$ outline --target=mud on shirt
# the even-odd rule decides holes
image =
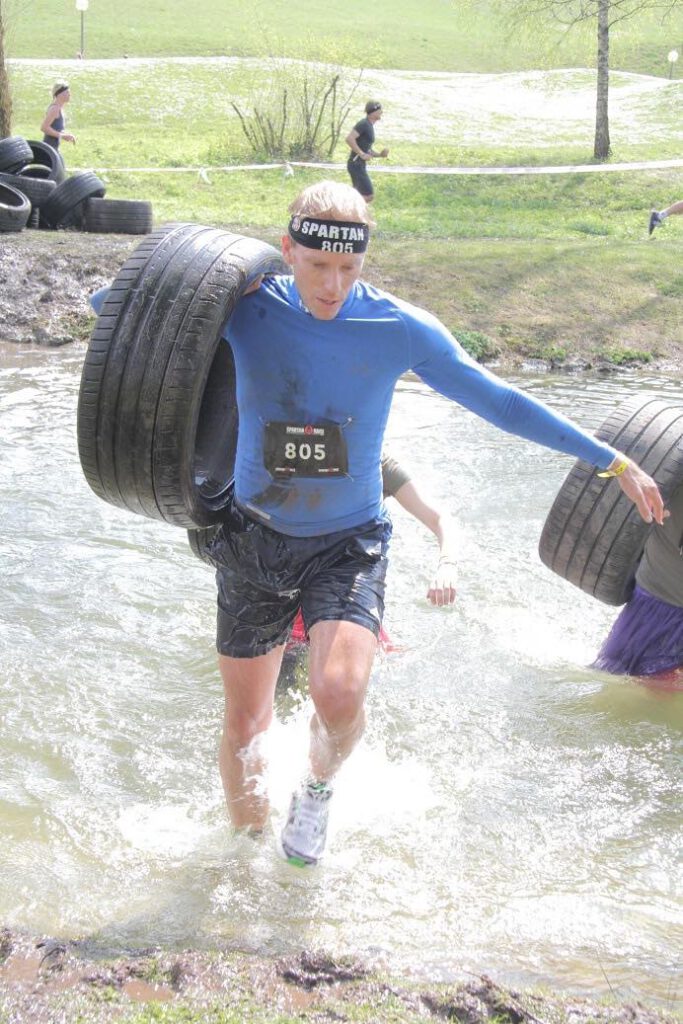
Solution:
[[[379,515],[382,501],[381,446],[395,385],[401,375],[411,369],[428,385],[505,430],[606,468],[615,456],[614,450],[477,364],[433,315],[363,282],[356,282],[335,319],[319,320],[307,313],[291,276],[266,277],[258,290],[242,297],[223,331],[235,357],[239,429],[235,468],[235,497],[246,511],[279,532],[294,536],[315,536],[360,525]]]

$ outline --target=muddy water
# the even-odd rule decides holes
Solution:
[[[513,983],[548,983],[579,992],[613,992],[673,1004],[681,998],[680,809],[683,694],[651,690],[586,668],[615,614],[546,571],[534,553],[544,516],[572,460],[506,436],[409,380],[399,388],[390,426],[391,449],[459,520],[461,581],[457,607],[433,610],[424,599],[433,543],[397,511],[386,626],[403,650],[377,659],[370,692],[368,735],[338,780],[327,861],[307,874],[280,862],[271,847],[229,837],[215,762],[222,698],[213,655],[214,599],[212,573],[192,556],[183,531],[115,510],[92,496],[79,471],[74,428],[81,352],[30,354],[13,349],[0,366],[1,631],[0,638],[0,923],[52,935],[86,937],[95,948],[225,946],[281,953],[311,947],[364,954],[444,980],[482,969]],[[269,739],[274,828],[279,825],[301,766],[309,710],[299,671],[292,667],[278,693],[278,723]],[[616,380],[525,378],[521,384],[593,428],[619,398],[639,388],[678,397],[680,382],[626,375]]]

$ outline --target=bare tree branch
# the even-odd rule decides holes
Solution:
[[[257,158],[294,159],[318,159],[331,157],[336,147],[364,71],[359,70],[350,82],[350,69],[343,67],[333,69],[320,65],[276,61],[267,85],[249,113],[232,103],[250,147]]]

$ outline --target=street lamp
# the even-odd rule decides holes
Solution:
[[[677,50],[673,49],[668,53],[667,58],[669,62],[670,66],[669,79],[672,79],[673,69],[675,64],[678,59],[679,55]],[[87,0],[84,1],[87,3]]]
[[[81,37],[80,54],[83,59],[85,56],[84,31],[84,13],[88,10],[89,0],[75,0],[76,10],[80,12],[81,26]]]

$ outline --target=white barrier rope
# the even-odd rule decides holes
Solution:
[[[479,175],[483,176],[498,175],[520,175],[597,173],[678,168],[683,167],[683,158],[670,160],[606,164],[539,166],[501,166],[445,167],[391,166],[372,164],[372,173],[430,175]],[[294,168],[334,170],[339,171],[345,170],[346,164],[328,163],[293,162],[216,166],[158,167],[105,167],[71,168],[75,171],[93,170],[102,173],[154,174],[159,173],[194,173],[210,184],[207,176],[211,173],[227,173],[245,171],[282,170],[286,176],[293,174]]]

